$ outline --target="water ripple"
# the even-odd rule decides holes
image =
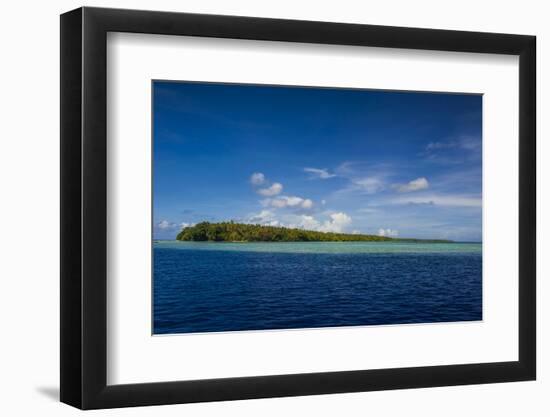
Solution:
[[[215,250],[217,244],[185,245],[185,249],[164,243],[154,246],[154,334],[345,326],[482,320],[482,308],[481,249],[467,247],[462,252],[451,247],[437,252],[425,250],[382,251],[355,247],[344,253],[341,243],[336,252],[327,252],[327,246],[309,243],[310,247],[294,253],[276,248],[259,250],[255,247],[240,251],[224,245],[222,250]],[[244,249],[248,244],[234,244]]]

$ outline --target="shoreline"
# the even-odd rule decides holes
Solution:
[[[308,243],[315,243],[332,244],[336,243],[343,244],[350,243],[373,244],[401,244],[405,243],[412,244],[481,244],[484,242],[464,241],[447,241],[433,240],[425,239],[427,240],[405,239],[401,240],[397,239],[384,241],[359,241],[361,240],[353,241],[215,241],[211,240],[201,241],[170,239],[153,239],[153,243],[171,242],[186,243],[200,243],[223,244],[285,244]]]

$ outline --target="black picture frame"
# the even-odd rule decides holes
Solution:
[[[536,73],[536,38],[532,36],[289,20],[95,8],[84,7],[61,15],[61,355],[61,401],[82,409],[89,409],[337,393],[534,380],[536,376],[536,145],[535,139]],[[519,61],[519,350],[519,361],[334,372],[117,385],[107,385],[107,287],[106,283],[107,209],[107,180],[106,41],[108,32],[121,32],[362,46],[518,55]]]

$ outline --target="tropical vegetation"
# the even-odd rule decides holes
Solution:
[[[303,229],[240,223],[231,221],[215,223],[205,222],[197,223],[196,225],[183,228],[178,234],[176,239],[182,241],[240,242],[326,242],[324,241],[337,242],[367,241],[378,242],[382,241],[415,242],[449,242],[445,241],[410,239],[400,239],[374,235],[364,234],[352,234],[316,231]]]

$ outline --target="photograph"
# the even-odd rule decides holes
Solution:
[[[145,416],[155,405],[170,415],[209,409],[215,415],[266,414],[279,415],[366,409],[391,415],[406,415],[415,410],[427,417],[452,404],[456,415],[508,413],[539,415],[548,386],[541,384],[537,345],[547,336],[536,317],[550,304],[537,303],[540,241],[541,165],[537,145],[540,117],[540,37],[550,32],[543,15],[522,4],[493,16],[495,7],[476,8],[475,20],[467,7],[434,15],[434,8],[333,4],[331,10],[294,3],[290,9],[256,11],[246,6],[154,10],[146,5],[124,8],[64,5],[54,32],[47,10],[32,21],[42,34],[23,34],[30,46],[13,43],[21,74],[43,55],[57,59],[32,78],[32,97],[47,104],[29,118],[28,95],[21,95],[21,82],[7,83],[15,91],[11,107],[23,110],[7,143],[22,147],[23,163],[9,152],[8,183],[24,171],[34,186],[47,178],[45,166],[58,168],[51,188],[14,185],[20,210],[9,217],[6,243],[16,251],[12,282],[20,286],[7,310],[16,312],[14,346],[42,347],[32,367],[8,366],[8,382],[27,381],[36,391],[10,395],[9,407],[43,409],[47,400],[88,411],[129,407]],[[58,257],[47,244],[30,256],[28,239],[49,196],[55,221],[44,221],[45,235],[59,238]],[[59,125],[59,146],[48,146],[43,133],[48,124]],[[59,285],[43,279],[49,261]],[[28,269],[37,282],[15,277]],[[29,232],[19,231],[25,209]],[[46,49],[53,41],[59,53]]]
[[[152,234],[153,256],[153,335],[385,325],[398,325],[482,321],[482,94],[472,94],[294,86],[152,80],[153,214]]]

